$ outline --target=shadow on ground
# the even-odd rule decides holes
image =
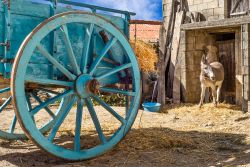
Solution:
[[[217,166],[225,165],[234,166],[250,164],[250,145],[246,141],[247,135],[220,133],[212,133],[193,131],[186,132],[173,130],[168,128],[142,128],[140,129],[135,129],[131,130],[124,140],[120,143],[114,149],[103,155],[91,160],[79,162],[71,162],[55,158],[34,147],[28,142],[12,142],[0,141],[0,147],[3,147],[0,151],[0,164],[3,163],[10,166],[18,166],[22,167],[31,166],[106,166],[193,166],[208,166],[212,165]]]

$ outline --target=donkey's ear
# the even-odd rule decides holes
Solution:
[[[201,64],[207,64],[207,62],[206,55],[204,53],[201,60]]]

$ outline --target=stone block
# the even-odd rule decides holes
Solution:
[[[207,17],[207,21],[219,20],[219,16],[217,15],[218,16],[215,15],[213,16],[209,16]]]
[[[203,3],[203,0],[193,0],[193,3],[194,5]]]
[[[194,0],[188,0],[188,5],[194,5]]]
[[[214,1],[207,3],[207,8],[209,9],[218,8],[219,7],[219,3],[218,0],[214,0]]]
[[[198,11],[201,11],[203,14],[203,10],[207,9],[208,7],[207,8],[207,3],[200,3],[202,4],[198,4]]]
[[[224,8],[215,8],[214,11],[214,15],[224,15]]]
[[[198,5],[190,5],[189,8],[190,11],[193,12],[197,12],[198,10]]]
[[[220,8],[224,8],[225,6],[225,0],[218,0],[218,3]]]

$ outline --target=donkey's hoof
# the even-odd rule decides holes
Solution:
[[[201,109],[202,105],[203,104],[199,104],[199,109]]]

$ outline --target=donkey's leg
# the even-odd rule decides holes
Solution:
[[[219,103],[220,97],[220,95],[222,84],[220,84],[217,89],[217,103]]]
[[[203,104],[205,96],[206,86],[203,84],[201,84],[201,95],[200,100],[199,107],[200,109]]]
[[[216,95],[216,87],[212,87],[212,90],[213,102],[214,105],[217,106]]]

